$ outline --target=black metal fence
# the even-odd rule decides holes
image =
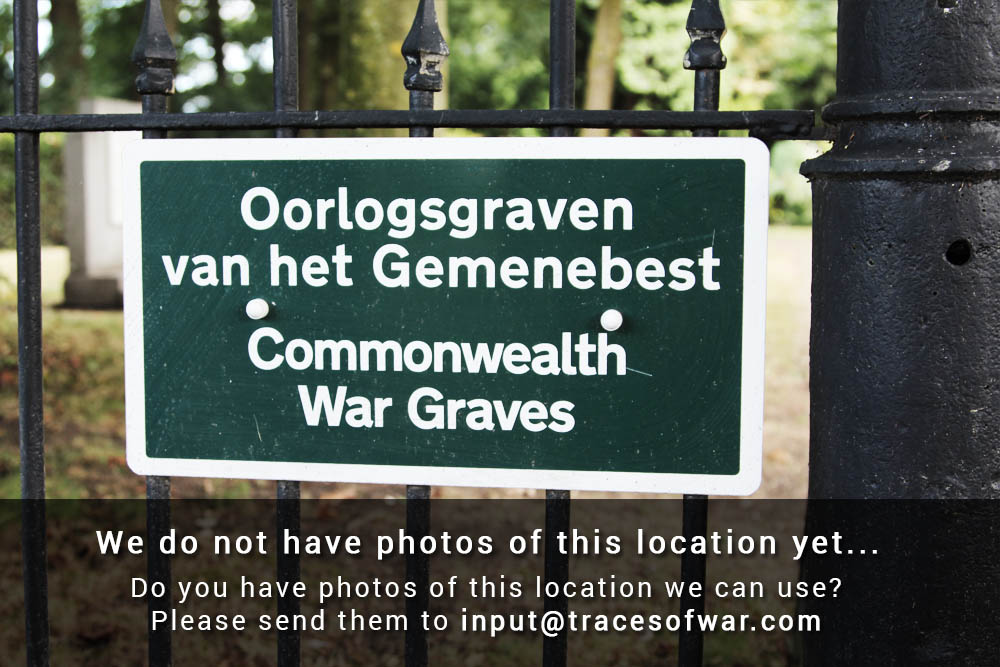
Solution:
[[[717,136],[720,130],[748,130],[751,135],[771,140],[809,138],[813,124],[813,111],[719,112],[719,80],[726,63],[720,44],[726,28],[717,0],[693,0],[686,29],[692,42],[682,65],[695,73],[694,111],[579,111],[574,109],[576,0],[550,0],[550,106],[549,110],[433,110],[433,95],[442,89],[441,63],[448,54],[432,0],[418,0],[413,25],[401,49],[407,65],[404,84],[409,91],[409,110],[335,111],[298,111],[297,7],[295,0],[273,0],[274,111],[270,112],[173,114],[167,111],[177,57],[158,0],[148,0],[132,59],[141,71],[135,82],[143,104],[142,115],[38,115],[39,73],[37,0],[14,0],[15,114],[0,118],[0,131],[15,134],[19,385],[19,429],[23,510],[23,544],[27,664],[35,667],[49,664],[43,414],[39,148],[39,133],[142,130],[144,139],[166,139],[170,130],[198,131],[272,129],[277,137],[295,137],[302,128],[409,128],[410,137],[432,137],[435,128],[546,128],[554,138],[571,136],[577,127],[688,130],[696,136]],[[413,667],[427,665],[427,639],[417,620],[428,604],[428,557],[408,556],[406,576],[421,592],[406,603],[405,665]],[[570,492],[560,490],[546,491],[546,542],[544,574],[546,581],[566,582],[570,560],[555,547],[555,534],[570,526]],[[148,477],[147,482],[147,535],[150,543],[169,530],[170,478]],[[429,533],[431,489],[422,485],[407,488],[407,530],[415,537]],[[300,487],[297,481],[277,482],[277,529],[298,532]],[[705,496],[686,496],[683,508],[683,532],[687,536],[706,534],[708,501]],[[149,624],[149,665],[171,665],[171,630]],[[688,666],[702,664],[701,631],[680,631],[679,665]],[[283,667],[299,664],[300,648],[298,631],[278,632],[277,664]],[[543,641],[543,665],[566,665],[567,639],[565,632]],[[682,558],[682,580],[705,581],[706,557],[688,553]],[[148,559],[148,580],[170,583],[170,559],[151,550]],[[301,573],[298,556],[278,556],[278,581],[296,581]],[[704,611],[704,598],[684,594],[680,610]],[[299,601],[291,596],[280,598],[278,613],[296,614]],[[170,598],[149,596],[149,611],[169,610]],[[567,610],[567,598],[546,598],[546,610]]]

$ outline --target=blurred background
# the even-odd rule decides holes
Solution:
[[[75,198],[81,177],[68,136],[51,132],[41,136],[45,408],[48,497],[144,497],[145,485],[125,464],[122,318],[120,310],[66,307],[66,284],[71,268],[67,219],[79,213]],[[808,457],[808,354],[811,212],[809,183],[797,172],[801,162],[826,150],[824,142],[789,141],[770,144],[771,152],[764,455],[764,480],[758,497],[805,498]],[[683,0],[577,0],[577,102],[579,108],[691,110],[694,76],[681,65],[690,42],[684,28],[690,3]],[[729,31],[721,44],[729,62],[722,74],[722,110],[819,109],[832,98],[835,88],[837,3],[827,0],[721,0]],[[400,48],[412,21],[417,0],[299,0],[300,109],[407,109]],[[437,108],[546,108],[548,104],[548,3],[544,0],[437,0],[438,15],[451,51],[445,70],[445,90],[434,97]],[[272,105],[271,0],[161,0],[179,58],[172,111],[267,111]],[[137,0],[44,0],[40,1],[41,113],[130,111],[137,101],[130,55],[142,19],[143,3]],[[13,136],[0,133],[0,498],[19,498]],[[172,489],[174,497],[273,497],[273,482],[176,478]],[[0,113],[13,114],[12,0],[0,0]],[[345,484],[307,484],[302,487],[304,497],[400,497],[403,487]],[[434,488],[434,494],[447,497],[540,496],[540,491]],[[358,131],[302,132],[302,136],[358,135]],[[474,136],[465,130],[438,130],[438,136]],[[534,136],[538,129],[493,132]],[[599,135],[607,131],[585,130],[580,134]],[[665,133],[632,131],[635,136]]]

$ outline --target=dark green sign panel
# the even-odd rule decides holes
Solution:
[[[749,139],[443,140],[297,140],[140,142],[130,154],[131,215],[126,242],[128,459],[137,473],[150,474],[748,494],[759,482],[767,155],[759,143]]]

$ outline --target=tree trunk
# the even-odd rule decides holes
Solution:
[[[616,79],[616,60],[622,40],[621,18],[622,14],[622,0],[602,0],[596,19],[593,37],[588,57],[584,109],[594,109],[598,110],[611,108]],[[584,128],[581,132],[581,136],[608,136],[609,132],[606,128]]]
[[[299,0],[299,24],[300,100],[302,109],[407,109],[409,99],[408,92],[403,85],[404,61],[400,52],[401,46],[411,26],[417,6],[417,0],[344,0],[336,3],[325,0]],[[442,31],[447,35],[447,21],[446,0],[435,0]],[[447,72],[445,72],[445,90],[435,95],[435,108],[447,108]],[[403,135],[406,131],[390,130],[365,130],[364,134],[389,135]],[[343,132],[317,132],[316,134],[343,134]]]
[[[340,68],[337,76],[340,93],[337,106],[342,108],[369,109],[407,109],[408,93],[403,85],[404,62],[400,52],[401,44],[412,24],[416,3],[411,0],[369,0],[363,3],[351,2],[342,4],[341,13]]]
[[[222,21],[220,15],[220,5],[219,0],[207,0],[208,17],[206,24],[206,31],[209,36],[214,51],[213,58],[217,78],[215,84],[221,88],[227,87],[228,81],[224,64],[224,54],[223,49],[225,42]]]
[[[55,0],[51,5],[49,17],[52,28],[52,43],[46,58],[55,79],[47,94],[53,113],[74,113],[78,102],[85,93],[87,88],[85,59],[82,52],[81,25],[80,16],[76,0]]]
[[[161,0],[161,8],[163,12],[166,27],[169,34],[176,45],[178,38],[178,10],[179,0]]]

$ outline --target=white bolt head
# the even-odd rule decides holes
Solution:
[[[267,301],[261,298],[254,298],[247,303],[246,308],[246,313],[249,318],[253,320],[259,320],[264,318],[269,314],[270,306]]]
[[[608,309],[601,315],[600,322],[601,325],[606,331],[611,332],[618,330],[623,324],[623,316],[621,312],[615,309]]]

